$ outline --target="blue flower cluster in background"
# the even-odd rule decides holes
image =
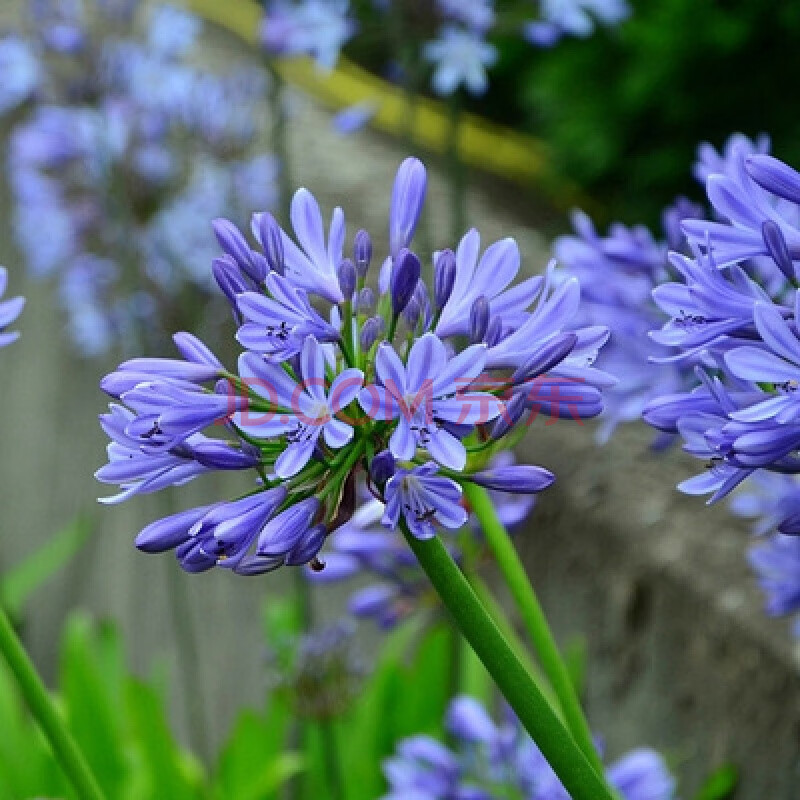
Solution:
[[[384,769],[390,790],[383,800],[497,800],[511,796],[526,800],[569,800],[569,796],[533,741],[528,736],[512,712],[506,710],[503,721],[497,724],[476,699],[463,695],[452,699],[444,724],[453,744],[449,747],[428,735],[416,735],[399,742],[395,755],[385,762]],[[675,782],[661,757],[654,751],[642,748],[631,752],[607,768],[609,782],[624,800],[674,800]]]
[[[193,52],[202,27],[199,19],[175,7],[134,2],[38,0],[29,7],[26,28],[0,40],[0,62],[6,65],[0,105],[12,123],[8,159],[15,237],[30,271],[36,276],[54,276],[73,340],[84,353],[92,355],[117,347],[157,346],[163,335],[162,320],[183,320],[185,325],[201,320],[210,284],[206,265],[213,255],[214,239],[202,221],[226,212],[244,220],[256,208],[270,208],[276,199],[277,160],[262,150],[267,121],[264,104],[269,79],[261,68],[244,63],[218,75],[193,63]]]

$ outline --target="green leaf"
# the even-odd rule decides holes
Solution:
[[[585,691],[586,685],[586,679],[588,664],[588,645],[585,637],[581,635],[576,635],[567,640],[564,649],[564,658],[567,670],[577,696],[582,697]]]
[[[726,800],[731,797],[738,783],[739,776],[737,768],[731,764],[724,764],[713,771],[705,781],[692,800]]]
[[[304,768],[303,758],[297,753],[283,751],[284,734],[289,720],[288,711],[284,704],[272,702],[267,716],[244,710],[238,717],[220,755],[215,785],[216,792],[221,800],[234,797],[244,800],[261,800],[267,797]]]
[[[0,601],[12,618],[18,618],[30,596],[71,560],[80,550],[89,538],[91,531],[91,526],[87,517],[79,516],[64,529],[48,539],[42,546],[6,572],[0,579]]]
[[[127,681],[126,694],[127,712],[130,720],[137,760],[136,768],[146,792],[144,796],[158,800],[165,798],[172,800],[195,800],[203,796],[202,789],[203,779],[202,770],[193,758],[179,748],[169,729],[162,699],[156,690],[140,681],[131,678]]]
[[[96,632],[88,618],[82,615],[73,615],[68,620],[62,646],[61,661],[61,691],[69,725],[105,793],[113,797],[121,796],[127,772],[123,741],[124,730],[120,686],[121,659],[118,637],[109,625]]]

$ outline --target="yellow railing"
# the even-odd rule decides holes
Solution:
[[[437,101],[424,97],[416,98],[413,108],[413,119],[409,120],[409,105],[405,92],[344,58],[340,58],[337,67],[329,73],[321,72],[309,58],[279,59],[275,65],[286,82],[302,89],[325,104],[340,109],[363,103],[374,104],[376,111],[369,123],[376,128],[396,136],[409,135],[416,145],[439,154],[445,153],[451,140],[447,110]],[[481,169],[522,185],[536,185],[559,208],[591,204],[579,189],[551,170],[546,145],[537,139],[490,122],[475,114],[462,113],[458,139],[459,155],[468,166]],[[184,0],[185,4],[203,18],[230,31],[251,45],[257,45],[262,9],[254,0]]]

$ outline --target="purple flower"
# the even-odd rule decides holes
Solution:
[[[334,68],[342,48],[355,32],[357,24],[348,17],[349,0],[300,0],[294,3],[283,0],[272,0],[267,5],[266,14],[261,27],[261,41],[267,51],[277,56],[290,56],[307,55],[313,58],[320,69],[328,71]]]
[[[402,516],[412,534],[419,539],[429,539],[435,535],[434,520],[446,528],[460,528],[467,521],[467,512],[461,504],[461,489],[455,481],[437,474],[439,468],[432,462],[408,470],[399,468],[388,482],[385,489],[386,506],[381,523],[390,528],[396,528]]]
[[[0,115],[15,108],[29,98],[37,88],[41,79],[41,71],[35,55],[27,42],[15,36],[6,36],[0,40],[0,72],[3,76],[2,86],[0,90]]]
[[[493,26],[495,18],[493,6],[493,0],[436,0],[436,5],[440,13],[444,18],[461,24],[478,33],[485,33]]]
[[[493,45],[485,41],[479,32],[450,26],[446,26],[440,31],[439,38],[426,44],[423,50],[423,54],[426,60],[435,64],[432,85],[435,92],[441,95],[450,95],[462,86],[471,94],[478,95],[484,94],[488,87],[488,79],[487,70],[493,66],[497,59],[497,50]]]
[[[490,488],[502,518],[511,524],[522,521],[534,502],[528,495],[549,486],[554,476],[544,468],[504,463],[498,427],[485,428],[506,410],[502,394],[512,393],[513,418],[503,419],[503,436],[510,434],[528,408],[558,416],[594,416],[602,407],[600,388],[611,384],[610,377],[590,365],[608,333],[601,327],[564,330],[577,310],[580,293],[574,278],[555,288],[553,272],[509,288],[519,268],[519,253],[511,239],[496,243],[479,259],[479,236],[471,230],[455,255],[445,249],[433,257],[437,265],[434,293],[421,277],[421,260],[408,249],[421,213],[426,189],[425,167],[414,158],[400,165],[392,191],[388,246],[379,278],[380,300],[363,284],[373,255],[373,239],[363,230],[355,236],[352,261],[344,256],[345,231],[342,210],[336,209],[327,241],[318,204],[305,189],[297,192],[291,206],[297,245],[266,212],[253,215],[251,229],[261,253],[222,212],[214,212],[214,231],[225,255],[208,257],[212,276],[233,308],[237,341],[246,348],[232,372],[200,340],[186,333],[174,337],[182,358],[130,358],[104,378],[100,386],[118,402],[101,421],[110,439],[109,460],[96,477],[121,489],[108,503],[186,482],[205,472],[243,470],[250,476],[243,497],[154,523],[139,540],[147,552],[174,548],[183,567],[194,572],[221,566],[242,575],[256,575],[284,566],[307,564],[320,581],[333,581],[365,569],[380,580],[351,597],[351,611],[390,627],[412,610],[429,585],[399,531],[371,530],[380,523],[395,530],[402,522],[420,539],[463,526],[469,517],[461,501],[461,481],[472,480]],[[572,383],[569,399],[559,392],[564,381]],[[464,347],[464,333],[482,343]],[[376,500],[358,508],[368,490]],[[511,489],[513,496],[503,499],[494,493]],[[323,548],[334,531],[329,554]]]
[[[304,290],[295,288],[289,280],[271,272],[266,279],[267,297],[262,293],[247,291],[236,295],[236,305],[245,321],[239,328],[235,338],[247,349],[264,354],[271,361],[284,361],[300,352],[306,337],[313,336],[320,342],[333,342],[339,340],[339,332],[322,318],[311,305]]]
[[[469,390],[482,371],[486,358],[486,346],[474,344],[454,358],[448,358],[446,348],[435,334],[427,333],[411,346],[407,365],[403,363],[392,346],[386,343],[379,347],[376,357],[376,375],[380,383],[368,386],[359,395],[359,404],[369,416],[377,420],[397,420],[397,425],[389,441],[389,447],[393,455],[399,459],[410,460],[418,447],[426,449],[439,463],[460,471],[466,462],[466,451],[462,442],[440,423],[452,423],[471,426],[491,421],[502,412],[503,402],[489,393]]]
[[[270,409],[261,419],[255,408],[233,414],[233,420],[239,429],[259,440],[285,434],[287,446],[275,462],[276,473],[284,479],[295,475],[308,463],[317,446],[321,434],[329,448],[339,449],[347,445],[353,436],[353,427],[336,416],[357,397],[363,385],[363,371],[353,368],[343,370],[328,388],[325,373],[325,357],[322,346],[311,335],[305,339],[300,356],[300,371],[302,383],[294,382],[280,366],[267,363],[252,354],[245,354],[240,359],[240,376],[249,382],[249,387],[266,400]]]
[[[540,0],[541,17],[538,21],[529,23],[525,28],[525,36],[531,43],[541,47],[551,47],[566,35],[582,38],[586,38],[592,34],[595,28],[595,18],[604,25],[610,27],[618,25],[630,15],[630,8],[626,0]]]
[[[294,195],[291,206],[291,221],[299,246],[284,232],[282,237],[286,275],[296,286],[312,294],[317,294],[330,302],[337,303],[343,300],[337,277],[337,268],[342,260],[345,236],[345,223],[343,211],[337,207],[333,213],[326,245],[322,216],[317,201],[307,189],[299,189]]]
[[[19,336],[19,332],[9,332],[6,330],[10,325],[14,323],[20,314],[25,304],[25,299],[22,297],[15,297],[4,300],[0,300],[0,347],[3,347],[15,341]],[[4,296],[7,286],[8,274],[5,268],[0,267],[0,298]]]
[[[536,746],[509,710],[501,723],[494,722],[480,703],[467,695],[452,699],[444,724],[452,744],[448,748],[432,737],[417,735],[400,741],[395,754],[382,765],[390,790],[383,800],[405,800],[412,797],[427,800],[491,800],[496,797],[517,796],[532,800],[569,800],[569,796]],[[641,748],[628,754],[607,769],[607,778],[623,800],[674,800],[675,782],[669,773],[662,757],[652,750]]]
[[[776,534],[765,543],[756,546],[749,552],[749,561],[757,575],[760,586],[766,597],[766,612],[772,616],[783,616],[792,615],[796,617],[800,609],[800,536]],[[792,629],[795,636],[800,636],[800,624],[796,619]]]

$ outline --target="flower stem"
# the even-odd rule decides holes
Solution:
[[[410,547],[463,634],[492,677],[501,692],[574,800],[613,800],[613,795],[549,705],[537,684],[526,670],[477,597],[463,574],[438,537],[424,541],[416,539],[403,523],[403,532]]]
[[[104,796],[83,755],[72,736],[13,628],[4,610],[0,607],[0,649],[17,681],[20,690],[30,710],[50,744],[57,759],[81,800],[104,800]]]
[[[319,731],[322,738],[323,748],[329,784],[329,796],[334,800],[345,800],[345,784],[342,773],[334,721],[333,719],[323,719],[318,722]]]
[[[487,543],[495,558],[517,606],[545,673],[557,696],[570,732],[595,770],[603,774],[603,767],[596,749],[593,744],[590,730],[568,672],[538,599],[528,579],[523,565],[506,529],[500,521],[485,489],[474,484],[465,482],[463,488],[465,496],[482,527]]]

